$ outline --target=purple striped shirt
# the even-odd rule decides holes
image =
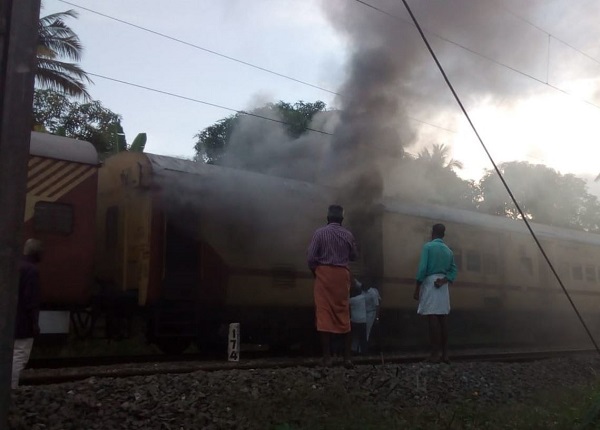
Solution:
[[[351,232],[337,223],[329,223],[329,224],[316,230],[309,246],[307,259],[309,268],[314,271],[318,265],[326,265],[347,267],[350,261],[355,261],[357,254],[355,240]]]

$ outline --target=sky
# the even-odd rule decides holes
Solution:
[[[437,1],[422,0],[414,7],[449,75],[490,152],[498,162],[521,160],[545,164],[564,173],[573,173],[590,179],[600,173],[600,81],[600,28],[600,2],[581,0],[533,0],[527,3],[516,0],[481,0],[459,14],[462,0]],[[349,65],[361,36],[332,19],[336,3],[369,21],[394,19],[352,0],[113,0],[71,0],[76,4],[334,91],[340,91],[349,73]],[[334,94],[269,74],[123,24],[89,12],[59,0],[45,0],[42,15],[75,8],[80,18],[68,21],[86,47],[81,65],[85,71],[245,111],[268,101],[324,101],[331,109],[343,105]],[[92,97],[123,117],[122,123],[130,142],[139,131],[148,133],[147,152],[192,158],[195,133],[233,112],[93,77]],[[451,145],[453,157],[465,163],[460,175],[477,180],[490,165],[465,118],[457,106],[414,28],[406,27],[415,34],[400,40],[389,40],[389,44],[411,44],[411,52],[419,52],[419,79],[406,77],[406,85],[418,85],[419,102],[409,108],[413,137],[402,145],[411,154],[436,142]],[[372,4],[402,19],[408,19],[400,1],[370,0]],[[399,21],[394,25],[407,26]]]

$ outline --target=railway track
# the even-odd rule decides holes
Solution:
[[[160,355],[154,356],[122,357],[104,357],[37,360],[32,363],[35,367],[25,370],[21,376],[21,385],[37,385],[70,382],[91,378],[142,376],[160,374],[179,374],[200,371],[238,370],[299,367],[317,367],[321,365],[320,358],[290,357],[257,357],[243,358],[237,362],[212,359],[207,360],[205,356],[191,354],[177,357]],[[481,361],[510,362],[524,362],[571,356],[597,354],[594,349],[561,349],[513,350],[505,349],[503,350],[469,350],[457,351],[452,354],[452,362]],[[423,361],[426,355],[421,352],[372,355],[364,357],[355,357],[353,360],[356,365],[407,364]]]

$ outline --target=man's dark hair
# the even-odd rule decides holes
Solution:
[[[340,223],[343,221],[344,217],[343,218],[344,212],[343,207],[339,205],[330,205],[328,209],[327,218],[328,223]]]
[[[443,238],[445,234],[445,226],[442,224],[438,223],[438,224],[433,225],[432,230],[432,235],[438,238]]]

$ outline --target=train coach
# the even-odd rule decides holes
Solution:
[[[110,292],[108,302],[113,304],[125,297],[145,314],[149,339],[168,352],[181,352],[195,339],[201,344],[217,340],[228,322],[240,322],[250,341],[284,346],[312,338],[314,330],[312,288],[312,276],[305,264],[306,247],[315,228],[323,224],[327,205],[336,199],[335,190],[317,185],[152,154],[124,153],[109,158],[100,170],[98,196],[96,274]],[[349,209],[346,223],[355,233],[361,246],[361,259],[351,267],[355,276],[380,288],[383,298],[383,343],[404,346],[422,343],[421,324],[416,319],[412,293],[418,256],[433,223],[444,222],[448,227],[447,243],[453,248],[459,268],[458,279],[452,289],[452,340],[464,345],[531,343],[585,343],[585,338],[571,309],[522,223],[502,218],[467,211],[384,199],[374,207]],[[600,302],[599,236],[593,234],[533,224],[580,309],[595,331],[600,327],[596,311]],[[365,226],[365,213],[371,218]]]
[[[125,152],[112,156],[100,166],[92,144],[42,133],[32,133],[25,214],[25,236],[42,239],[46,254],[41,266],[43,309],[40,324],[44,333],[65,333],[71,328],[82,334],[92,323],[95,315],[141,316],[147,323],[147,338],[166,352],[181,352],[195,340],[201,345],[220,341],[229,322],[240,322],[246,340],[278,347],[314,339],[312,276],[306,267],[305,253],[313,231],[325,222],[326,207],[337,200],[336,190],[313,184],[157,155]],[[386,345],[405,346],[423,343],[422,323],[416,319],[412,293],[418,256],[434,222],[447,224],[447,242],[453,250],[460,272],[452,290],[452,342],[464,345],[541,342],[582,345],[587,341],[576,317],[522,222],[457,209],[384,199],[368,209],[353,202],[340,202],[348,208],[346,223],[358,238],[361,259],[350,267],[356,277],[379,288],[383,297],[382,325],[375,336]],[[534,224],[534,229],[592,331],[598,335],[600,324],[597,310],[600,305],[600,237],[594,234]]]
[[[43,334],[68,334],[72,316],[75,320],[88,305],[91,299],[94,270],[97,178],[99,163],[95,148],[88,142],[32,131],[30,141],[30,154],[28,163],[27,188],[24,222],[24,238],[34,237],[43,241],[44,257],[40,265],[42,308],[40,316],[40,327]]]
[[[458,277],[451,289],[451,338],[459,345],[533,345],[585,347],[590,345],[585,332],[559,284],[523,222],[475,212],[438,206],[394,201],[386,201],[383,222],[384,275],[382,279],[386,307],[391,311],[386,329],[393,334],[392,338],[407,340],[418,339],[413,329],[423,326],[415,321],[414,305],[410,306],[411,312],[406,311],[414,285],[414,271],[417,266],[422,244],[429,239],[430,227],[439,221],[447,226],[446,242],[453,251],[458,269]],[[600,334],[600,318],[597,311],[600,306],[600,235],[532,223],[532,227],[573,300],[594,334]]]
[[[148,323],[148,338],[166,352],[180,352],[196,339],[202,344],[216,341],[228,322],[239,322],[252,342],[287,343],[312,331],[312,276],[306,267],[305,254],[313,229],[323,223],[330,192],[311,184],[151,154],[122,153],[108,159],[100,170],[98,199],[96,273],[109,298],[104,301],[112,303],[126,297],[142,311]]]

